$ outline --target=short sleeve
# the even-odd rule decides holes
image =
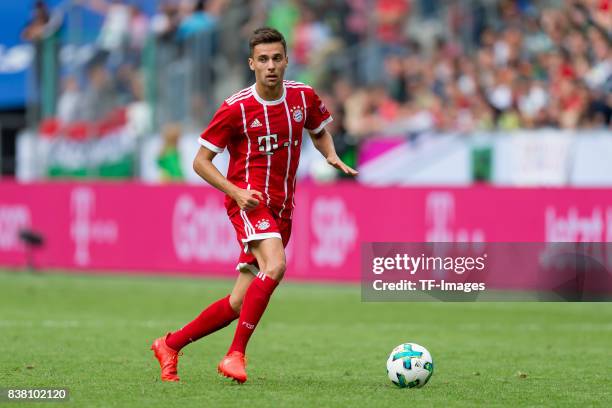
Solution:
[[[307,119],[304,126],[305,129],[313,133],[318,133],[329,123],[333,120],[329,112],[314,90],[313,89],[309,99],[307,114]]]
[[[230,106],[225,102],[224,102],[216,112],[208,126],[202,133],[199,139],[199,143],[203,146],[216,153],[222,153],[234,133],[234,123]]]

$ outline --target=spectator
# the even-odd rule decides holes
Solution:
[[[476,0],[468,6],[458,1],[447,7],[428,8],[430,3],[402,0],[350,1],[295,0],[288,2],[271,0],[199,0],[161,0],[158,13],[151,19],[151,32],[158,38],[155,56],[160,67],[154,74],[158,81],[150,87],[167,86],[153,93],[159,102],[156,112],[169,116],[163,121],[180,120],[197,128],[204,122],[211,107],[219,103],[214,97],[219,88],[250,79],[251,72],[233,68],[237,57],[247,57],[245,52],[228,51],[222,46],[237,43],[226,38],[236,33],[242,35],[267,22],[285,29],[291,51],[289,77],[316,84],[328,93],[329,103],[344,113],[339,117],[348,137],[354,141],[375,134],[404,132],[413,133],[432,130],[470,132],[476,130],[530,128],[549,126],[572,129],[587,126],[610,126],[612,82],[612,53],[608,34],[612,29],[610,0],[572,0],[555,7],[541,6],[542,2],[507,0],[493,3]],[[99,37],[100,46],[116,59],[129,50],[130,59],[108,64],[106,59],[95,59],[81,93],[71,78],[65,82],[61,102],[62,116],[73,117],[70,107],[78,94],[83,93],[83,109],[90,117],[92,110],[105,111],[110,100],[143,117],[144,98],[139,70],[149,24],[147,15],[126,0],[86,0],[105,17]],[[39,0],[32,24],[22,34],[36,39],[48,14]],[[438,17],[427,23],[442,25],[424,34],[419,33],[418,19],[434,15]],[[199,35],[203,33],[212,33],[210,49]],[[217,81],[219,71],[232,81]],[[94,95],[102,101],[93,108]],[[110,66],[111,70],[103,74],[104,66]]]
[[[131,14],[130,7],[121,0],[111,0],[108,2],[105,0],[90,0],[90,7],[104,16],[104,21],[102,25],[98,39],[101,55],[99,58],[104,59],[110,55],[120,60],[116,63],[120,63],[123,56],[122,53],[127,43],[129,36]]]
[[[127,120],[127,128],[130,134],[135,137],[143,137],[147,135],[152,131],[151,127],[152,121],[152,112],[150,107],[145,101],[142,77],[138,72],[134,72],[130,77],[130,89],[132,94],[132,98],[131,102],[127,104],[126,112]]]
[[[54,114],[54,106],[43,100],[42,95],[47,92],[53,92],[56,88],[58,84],[58,77],[52,74],[59,71],[59,43],[58,39],[61,23],[61,19],[58,13],[51,14],[46,4],[43,0],[36,0],[33,6],[31,19],[27,23],[21,33],[22,40],[31,42],[34,47],[34,59],[33,63],[34,71],[34,88],[39,93],[30,103],[32,118],[36,121]],[[48,56],[53,57],[48,60]]]
[[[105,67],[99,64],[95,64],[88,68],[88,80],[87,87],[84,92],[81,104],[81,119],[88,121],[97,121],[104,117],[109,113],[117,106],[116,99],[116,95],[108,73]]]
[[[192,37],[197,34],[205,32],[212,32],[217,24],[217,17],[206,10],[207,0],[197,0],[194,2],[191,0],[184,0],[183,3],[184,16],[178,28],[176,36],[180,40],[184,40]]]
[[[57,118],[64,124],[73,122],[80,119],[82,98],[78,83],[75,77],[71,76],[66,76],[63,81],[63,89],[58,101]]]
[[[295,26],[293,32],[293,40],[292,53],[290,57],[292,64],[290,68],[290,73],[299,80],[308,83],[314,83],[316,78],[312,78],[312,73],[318,65],[314,62],[321,59],[317,55],[324,52],[329,45],[330,37],[330,31],[327,26],[317,19],[313,11],[309,8],[302,5],[300,11],[300,17]]]
[[[37,0],[35,1],[31,20],[26,25],[21,34],[21,35],[24,40],[36,43],[40,41],[44,38],[46,26],[50,19],[49,11],[44,1],[42,0]]]
[[[162,132],[162,138],[163,144],[159,155],[157,159],[157,164],[161,174],[162,181],[180,181],[184,180],[184,176],[181,165],[181,158],[178,147],[180,138],[182,131],[180,125],[173,123],[169,123],[164,126]]]
[[[130,6],[130,23],[128,33],[128,60],[132,65],[136,66],[140,65],[141,56],[149,33],[149,19],[138,6],[134,4]]]
[[[405,35],[405,26],[410,10],[410,3],[406,0],[377,0],[375,3],[375,11],[376,31],[377,39],[380,43],[399,46],[404,45],[406,40]]]
[[[173,1],[165,1],[160,3],[158,12],[151,18],[151,29],[158,39],[167,42],[172,41],[180,23],[179,9]]]

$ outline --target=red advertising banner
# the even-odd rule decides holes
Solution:
[[[523,189],[480,187],[458,188],[372,188],[348,183],[330,186],[303,185],[298,187],[291,242],[287,250],[288,264],[287,279],[359,281],[361,268],[360,247],[365,242],[612,242],[612,189]],[[233,228],[226,215],[222,194],[209,187],[181,185],[153,186],[135,183],[93,183],[81,184],[64,182],[24,184],[0,181],[0,266],[17,267],[25,264],[25,250],[18,233],[25,228],[39,232],[45,239],[44,246],[34,252],[37,267],[113,272],[182,273],[206,276],[234,276],[236,263],[240,249]]]

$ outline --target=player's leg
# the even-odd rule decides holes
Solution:
[[[188,344],[227,326],[240,315],[233,309],[230,303],[230,295],[229,295],[212,303],[193,320],[178,330],[156,339],[151,347],[160,364],[161,370],[161,377],[163,381],[179,381],[177,370],[178,358],[180,350]],[[244,282],[240,285],[244,286]]]
[[[260,272],[250,285],[245,295],[235,336],[228,352],[238,351],[244,354],[248,341],[265,310],[272,294],[285,272],[286,264],[284,248],[280,239],[273,238],[263,240],[254,242],[251,246],[251,251],[257,259],[260,267]]]
[[[197,340],[227,326],[238,317],[238,313],[231,307],[230,300],[230,294],[210,304],[206,309],[205,309],[193,320],[178,330],[169,334],[166,339],[167,345],[173,349],[179,351],[188,344]]]
[[[255,275],[249,270],[245,269],[241,269],[239,275],[237,279],[230,295],[229,302],[232,308],[236,313],[240,313],[240,312],[244,297],[248,288],[255,277]]]
[[[255,274],[259,271],[256,267],[256,260],[253,254],[241,252],[237,268],[239,274],[231,294],[211,304],[193,320],[180,329],[161,338],[156,340],[152,348],[162,367],[162,380],[165,376],[170,381],[177,381],[176,370],[177,353],[188,344],[216,331],[226,326],[238,317],[243,297]],[[236,229],[238,241],[243,248],[242,240],[247,238],[245,221],[237,211],[229,218]],[[164,376],[164,372],[171,373]],[[164,370],[164,366],[169,367]]]
[[[258,261],[260,268],[260,272],[250,285],[245,295],[234,339],[229,349],[228,354],[234,351],[238,351],[244,354],[249,340],[266,308],[272,294],[285,272],[286,265],[285,252],[281,239],[271,238],[254,242],[251,246],[251,251]]]
[[[218,369],[224,375],[240,382],[246,381],[245,360],[244,354],[249,340],[264,312],[271,296],[285,272],[286,262],[284,247],[282,240],[275,237],[251,242],[250,249],[257,259],[260,271],[250,284],[245,294],[234,338],[226,356],[219,365]]]
[[[253,278],[253,274],[248,271],[241,271],[237,279],[231,294],[212,303],[193,320],[178,330],[156,339],[151,347],[160,364],[161,370],[161,377],[163,381],[179,381],[177,370],[179,351],[188,344],[227,326],[238,317],[243,298],[249,285]]]

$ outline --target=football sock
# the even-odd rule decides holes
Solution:
[[[228,351],[228,354],[234,351],[238,351],[244,354],[249,340],[266,308],[270,298],[279,282],[262,273],[260,273],[252,282],[247,290],[243,302],[238,323],[233,341]]]
[[[228,325],[240,315],[231,308],[228,295],[210,305],[193,320],[180,329],[170,334],[166,339],[166,344],[175,351],[178,351],[187,345]]]

